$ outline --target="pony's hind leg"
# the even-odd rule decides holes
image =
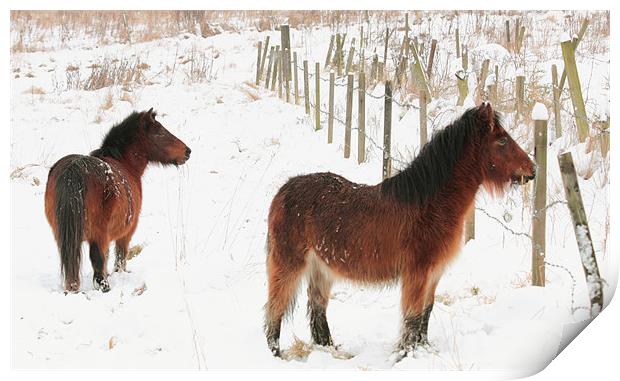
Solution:
[[[274,356],[281,356],[279,343],[281,324],[283,318],[292,308],[305,266],[303,256],[297,257],[294,254],[289,257],[282,254],[274,250],[270,250],[267,260],[268,290],[268,300],[265,306],[265,320],[264,327],[268,346]]]
[[[108,282],[107,266],[108,244],[103,244],[93,241],[90,244],[90,258],[94,273],[93,278],[93,285],[95,289],[100,290],[105,293],[111,290]]]
[[[327,269],[319,262],[320,260],[313,254],[313,258],[310,262],[308,274],[308,308],[307,312],[310,320],[310,328],[313,341],[317,344],[323,346],[333,346],[333,342],[326,317],[326,311],[333,282]]]
[[[114,272],[123,272],[127,271],[126,266],[127,256],[131,235],[129,235],[119,239],[115,241],[115,255]]]

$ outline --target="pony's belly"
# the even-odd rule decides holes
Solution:
[[[365,283],[388,283],[397,280],[400,276],[400,269],[392,256],[375,253],[353,252],[345,251],[333,252],[319,251],[315,249],[316,255],[337,277],[356,282]]]

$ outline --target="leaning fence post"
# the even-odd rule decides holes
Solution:
[[[269,63],[267,68],[265,84],[265,89],[268,89],[269,87],[271,77],[271,73],[273,64],[274,56],[274,49],[273,45],[270,49],[269,59]]]
[[[295,104],[298,105],[299,103],[299,99],[298,80],[297,53],[293,51],[293,70],[294,90]]]
[[[574,45],[571,40],[566,40],[561,43],[562,52],[569,85],[569,90],[573,106],[574,113],[577,126],[577,134],[580,143],[584,142],[588,134],[588,128],[587,119],[581,86],[577,69],[575,57]]]
[[[546,225],[547,180],[546,178],[547,156],[547,133],[548,115],[546,107],[540,103],[536,103],[532,113],[532,118],[534,121],[534,139],[535,145],[534,158],[537,165],[537,169],[536,176],[534,180],[534,208],[532,218],[532,285],[545,287]]]
[[[349,54],[348,56],[346,65],[345,70],[348,73],[352,72],[351,71],[355,49],[356,48],[352,45],[350,48]]]
[[[271,91],[275,91],[276,87],[276,82],[278,78],[278,74],[280,61],[280,53],[279,46],[276,46],[276,48],[274,54],[274,60],[272,76],[271,81],[272,79],[271,86]]]
[[[476,95],[478,98],[478,103],[484,98],[483,94],[484,94],[487,77],[488,76],[490,60],[486,58],[483,62],[479,79],[478,86],[478,90]]]
[[[257,58],[256,75],[256,79],[255,83],[258,87],[260,79],[260,75],[261,71],[260,72],[261,64],[262,42],[262,41],[258,41],[258,51]]]
[[[437,41],[436,39],[432,39],[430,53],[429,53],[427,69],[427,77],[430,82],[431,77],[435,54],[436,49]]]
[[[359,73],[358,86],[358,156],[358,163],[360,164],[365,161],[365,96],[365,74],[362,68]]]
[[[334,39],[335,37],[332,33],[330,40],[330,42],[327,55],[325,62],[325,68],[328,67],[332,53],[332,52],[334,45]]]
[[[262,57],[260,61],[260,67],[259,76],[262,76],[264,69],[265,62],[267,57],[267,53],[269,44],[270,36],[266,36],[266,38],[263,52]]]
[[[329,93],[328,126],[328,144],[331,144],[333,141],[333,133],[334,111],[334,90],[335,74],[334,69],[330,70]]]
[[[427,99],[426,92],[423,88],[420,92],[419,104],[420,110],[419,114],[420,120],[420,148],[424,146],[427,142]]]
[[[353,88],[354,74],[348,74],[347,79],[346,107],[345,133],[344,155],[345,159],[350,157],[351,143],[352,117],[352,108]]]
[[[556,65],[552,65],[552,81],[553,103],[554,115],[555,137],[556,139],[561,137],[562,133],[561,126],[561,113],[560,96],[558,84],[558,74]]]
[[[591,304],[591,317],[595,316],[603,309],[603,287],[595,255],[589,228],[576,174],[571,153],[566,151],[558,157],[566,198],[570,212],[580,254],[582,264],[589,292]]]
[[[304,59],[303,63],[304,75],[304,92],[305,106],[305,110],[306,114],[310,115],[309,91],[308,76],[308,61]]]
[[[392,109],[392,83],[388,79],[385,83],[385,92],[384,115],[384,136],[383,159],[382,174],[384,180],[391,176],[391,131]]]
[[[320,119],[320,66],[319,62],[316,62],[315,65],[315,117],[315,130],[321,130]]]
[[[468,94],[468,85],[467,81],[468,75],[465,70],[460,70],[455,73],[457,80],[457,85],[459,93],[459,97],[457,101],[457,106],[464,106],[464,101]]]
[[[282,50],[281,49],[278,55],[278,66],[277,64],[278,70],[278,98],[282,98],[283,93],[282,95],[283,82],[284,78],[283,77],[284,69],[283,71],[284,65],[284,51]]]

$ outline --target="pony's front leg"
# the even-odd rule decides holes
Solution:
[[[110,291],[110,288],[107,277],[108,277],[107,268],[108,244],[106,241],[105,243],[92,241],[90,243],[90,258],[94,273],[93,278],[93,287],[98,290],[100,290],[104,293]]]
[[[430,286],[428,277],[426,273],[413,269],[403,274],[402,281],[402,293],[401,304],[403,315],[403,321],[401,338],[396,348],[397,360],[398,361],[410,354],[420,345],[426,342],[428,318],[432,309],[432,304],[428,305],[427,296]]]

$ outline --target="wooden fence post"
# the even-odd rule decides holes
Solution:
[[[573,41],[574,49],[575,50],[576,50],[586,31],[589,23],[589,19],[586,17],[583,21],[582,25],[577,35],[577,39]],[[565,84],[566,78],[567,72],[566,74],[566,70],[564,67],[559,84],[559,93],[561,94],[563,90]]]
[[[342,77],[343,63],[343,55],[344,39],[345,38],[340,35],[337,36],[341,37],[337,40],[338,43],[339,41],[338,46],[336,53],[337,57],[337,63],[338,77]]]
[[[415,62],[413,63],[414,75],[414,81],[417,88],[425,91],[426,93],[427,101],[430,102],[431,100],[431,92],[426,78],[426,74],[422,67],[422,63],[419,57],[417,49],[415,46],[412,46],[413,59]]]
[[[325,62],[325,68],[328,67],[332,53],[334,42],[335,37],[332,33],[330,40],[330,42],[327,55]]]
[[[388,52],[389,32],[389,28],[386,28],[385,42],[384,49],[384,58],[382,76],[383,78],[387,78],[387,68]]]
[[[589,292],[591,303],[591,317],[595,316],[603,309],[603,286],[598,268],[586,215],[573,162],[572,156],[570,152],[565,152],[558,157],[562,179],[577,241],[581,260]]]
[[[256,75],[256,79],[255,83],[257,86],[259,85],[261,70],[260,71],[261,65],[261,61],[262,45],[262,41],[258,41],[258,49],[257,62]]]
[[[561,42],[562,53],[569,84],[569,89],[573,107],[577,128],[577,133],[580,144],[583,143],[588,135],[589,130],[581,86],[576,64],[574,46],[571,40]]]
[[[283,94],[282,94],[284,70],[283,69],[285,65],[284,60],[284,51],[282,50],[281,49],[278,55],[278,66],[277,64],[278,70],[278,98],[282,98]]]
[[[459,91],[459,97],[457,101],[457,106],[463,106],[465,100],[468,94],[468,76],[467,72],[463,70],[459,70],[456,74],[458,91]]]
[[[534,208],[532,218],[532,284],[535,286],[545,287],[545,281],[546,234],[546,225],[547,181],[546,177],[547,159],[547,134],[548,114],[545,106],[540,103],[536,103],[533,110],[532,117],[534,121],[534,139],[535,145],[534,158],[537,165],[536,176],[534,180]]]
[[[305,106],[305,110],[306,114],[310,115],[310,104],[309,94],[308,73],[308,61],[304,59],[303,63],[304,75],[304,92]]]
[[[455,32],[456,46],[456,57],[459,58],[461,57],[460,48],[459,27],[458,29],[457,27]]]
[[[420,92],[419,104],[420,110],[419,114],[420,120],[420,149],[427,143],[427,99],[426,92],[423,88]]]
[[[266,61],[269,44],[270,36],[266,36],[266,38],[263,52],[261,60],[260,71],[260,76],[262,77],[264,69],[265,61]]]
[[[320,65],[318,61],[315,64],[315,130],[321,130],[320,119],[320,79],[321,81],[320,74]]]
[[[352,45],[350,48],[345,70],[347,74],[351,72],[351,68],[352,66],[355,49],[356,48]]]
[[[512,50],[511,47],[510,28],[510,23],[508,19],[505,22],[506,40],[506,48],[509,52]]]
[[[274,49],[273,45],[270,49],[269,59],[269,63],[267,68],[265,84],[265,88],[268,89],[269,87],[272,69],[274,57]]]
[[[291,74],[290,65],[291,61],[290,52],[290,38],[289,25],[280,25],[281,39],[282,64],[281,67],[283,81],[287,82],[291,80]]]
[[[297,53],[293,51],[293,70],[294,90],[295,104],[297,105],[299,104],[299,100],[298,79],[298,74]]]
[[[345,132],[344,158],[349,158],[351,149],[351,141],[352,119],[352,106],[353,92],[353,88],[354,74],[348,74],[347,79],[346,109]]]
[[[274,52],[274,60],[272,76],[271,81],[272,79],[271,86],[271,91],[275,91],[276,87],[276,80],[277,82],[280,60],[280,53],[279,46],[276,46],[276,48]]]
[[[385,83],[385,87],[384,120],[384,136],[383,159],[382,174],[384,180],[391,176],[391,132],[392,110],[392,83],[388,79]]]
[[[516,111],[518,115],[522,115],[523,113],[525,85],[525,75],[517,75],[516,78],[515,90],[516,106]]]
[[[427,69],[427,77],[430,81],[432,74],[433,65],[434,61],[435,53],[437,44],[437,40],[436,39],[432,39],[430,53],[429,53]]]
[[[362,68],[359,73],[358,86],[358,156],[358,165],[365,161],[365,96],[365,74]]]
[[[468,51],[464,48],[462,52],[462,65],[463,69],[467,71],[468,69]]]
[[[556,139],[562,136],[561,123],[561,113],[560,96],[558,84],[558,74],[556,65],[552,65],[552,81],[553,103],[554,117],[555,137]]]
[[[334,111],[334,92],[335,74],[334,70],[330,71],[329,93],[328,126],[328,144],[331,144],[333,141],[333,133]]]
[[[465,227],[464,232],[465,236],[465,240],[466,244],[469,240],[475,239],[475,199],[471,206],[468,210],[466,214],[465,221]]]
[[[490,60],[486,58],[483,62],[480,75],[478,84],[477,99],[477,103],[480,103],[484,98],[485,100],[484,94],[486,81],[488,76]]]

